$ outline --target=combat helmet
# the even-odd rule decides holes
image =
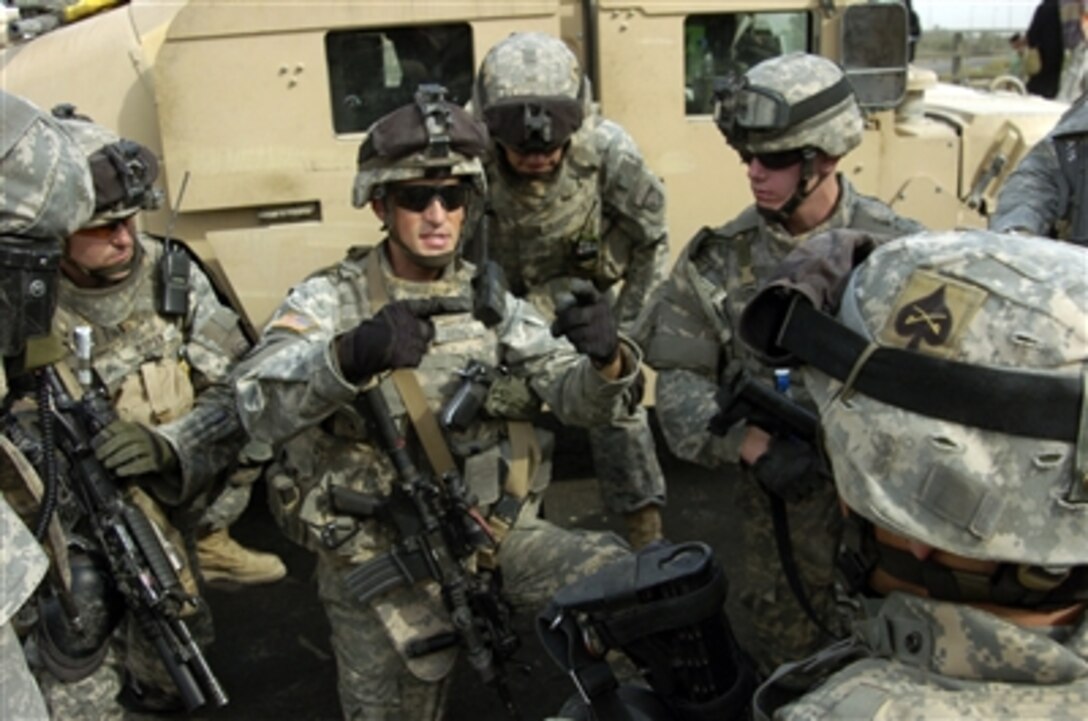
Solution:
[[[424,178],[459,177],[468,182],[480,198],[486,197],[486,179],[480,157],[487,150],[488,136],[482,124],[462,108],[446,100],[446,89],[437,85],[423,85],[416,94],[414,103],[403,106],[376,121],[368,130],[358,154],[358,169],[353,186],[353,206],[363,207],[373,200],[386,197],[388,184]]]
[[[151,150],[137,142],[121,138],[109,129],[95,123],[88,117],[77,113],[74,105],[62,104],[53,108],[52,113],[80,146],[89,164],[93,180],[95,196],[95,209],[93,217],[81,227],[90,228],[105,226],[130,217],[142,210],[158,208],[162,196],[154,186],[159,172],[158,160]]]
[[[985,231],[920,234],[878,247],[847,281],[835,320],[797,302],[778,338],[807,362],[806,384],[819,408],[825,447],[843,503],[864,519],[906,537],[958,555],[1001,564],[993,577],[980,578],[917,561],[910,553],[854,548],[850,566],[880,565],[927,588],[937,598],[1037,607],[1088,598],[1088,426],[1082,410],[1088,366],[1088,250],[1074,245]]]
[[[861,143],[864,124],[850,81],[835,63],[820,56],[797,52],[769,59],[757,64],[740,78],[727,82],[716,91],[715,122],[729,144],[741,152],[756,154],[815,148],[832,157],[841,157]]]
[[[0,315],[5,319],[0,325],[0,355],[7,357],[23,353],[28,339],[48,335],[55,306],[61,240],[88,220],[94,208],[93,185],[86,161],[73,139],[54,119],[23,99],[0,90],[0,210]],[[6,376],[0,371],[0,392],[5,392]]]
[[[35,240],[57,240],[65,237],[85,223],[93,211],[93,188],[86,161],[68,133],[59,123],[24,99],[0,90],[0,118],[3,124],[3,132],[0,136],[0,235]]]
[[[549,152],[565,144],[592,113],[592,101],[589,83],[572,51],[558,38],[540,32],[520,32],[512,34],[491,48],[482,61],[474,87],[472,105],[474,112],[484,120],[493,139],[520,152]]]

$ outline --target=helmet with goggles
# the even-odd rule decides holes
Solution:
[[[550,152],[564,145],[582,125],[592,108],[589,85],[574,54],[561,40],[547,34],[534,32],[513,33],[492,48],[482,61],[474,88],[472,105],[475,113],[484,120],[493,139],[505,146],[521,153]]]
[[[445,100],[445,89],[436,85],[420,86],[414,103],[400,108],[379,119],[368,130],[358,154],[358,167],[353,190],[353,205],[363,207],[372,200],[387,197],[393,184],[420,179],[460,178],[482,197],[486,194],[486,182],[483,167],[479,158],[487,149],[488,139],[486,128],[462,108]],[[453,197],[464,192],[450,190],[438,195],[447,206],[465,201]],[[401,202],[411,208],[419,202],[406,196]]]
[[[832,157],[841,157],[860,144],[865,125],[850,82],[840,68],[826,58],[799,52],[768,59],[751,68],[744,76],[730,80],[717,89],[714,114],[716,123],[730,145],[742,153],[766,154],[814,147]]]
[[[151,150],[136,142],[121,138],[111,131],[91,121],[88,117],[77,114],[73,106],[65,104],[53,108],[53,114],[79,145],[87,159],[93,181],[95,196],[94,216],[81,227],[91,228],[109,225],[133,216],[141,210],[154,209],[160,205],[160,194],[154,186],[159,170],[158,160]]]

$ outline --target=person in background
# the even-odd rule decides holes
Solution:
[[[646,350],[648,364],[657,371],[657,415],[670,449],[680,458],[712,468],[738,463],[744,471],[727,508],[720,509],[724,521],[740,527],[740,547],[720,556],[731,586],[726,609],[740,644],[765,674],[785,661],[803,657],[823,644],[825,634],[838,634],[832,580],[832,555],[840,519],[835,495],[811,445],[792,437],[772,437],[759,419],[746,417],[712,432],[708,426],[723,406],[734,404],[731,387],[743,375],[792,393],[799,402],[808,402],[803,386],[785,368],[777,377],[737,341],[736,326],[741,310],[780,261],[792,250],[816,234],[839,227],[892,236],[920,230],[918,223],[899,217],[884,202],[859,194],[838,167],[841,159],[862,142],[864,121],[849,81],[839,67],[824,57],[794,52],[756,65],[737,83],[720,94],[716,117],[719,128],[745,165],[755,203],[719,228],[704,228],[689,243],[676,262],[660,300],[651,313]]]
[[[645,163],[632,138],[619,125],[601,117],[594,107],[590,85],[573,53],[560,39],[541,33],[513,33],[490,49],[479,68],[472,104],[475,114],[488,125],[492,141],[486,160],[489,194],[488,253],[502,268],[513,293],[532,302],[548,318],[554,317],[556,299],[581,279],[610,295],[621,333],[637,336],[639,322],[665,277],[668,254],[664,187]],[[605,508],[624,517],[630,541],[637,549],[663,536],[660,510],[666,500],[666,489],[645,407],[635,403],[629,412],[609,425],[591,428],[588,438]]]

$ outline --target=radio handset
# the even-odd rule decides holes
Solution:
[[[189,178],[189,171],[185,171],[177,197],[174,204],[164,239],[164,251],[159,265],[160,283],[159,313],[164,316],[173,317],[182,317],[187,315],[189,307],[190,273],[192,260],[187,250],[173,240],[173,232]]]

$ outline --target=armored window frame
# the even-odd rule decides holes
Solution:
[[[713,112],[713,93],[715,84],[731,74],[741,75],[757,62],[794,51],[811,52],[815,44],[815,25],[810,11],[791,11],[718,13],[688,15],[684,22],[685,51],[684,56],[685,100],[685,115],[708,115]]]
[[[437,83],[446,87],[450,101],[463,105],[470,99],[474,67],[472,27],[467,23],[454,23],[380,28],[356,28],[329,32],[324,36],[333,127],[337,135],[362,133],[378,118],[412,101],[416,90],[421,83]]]

